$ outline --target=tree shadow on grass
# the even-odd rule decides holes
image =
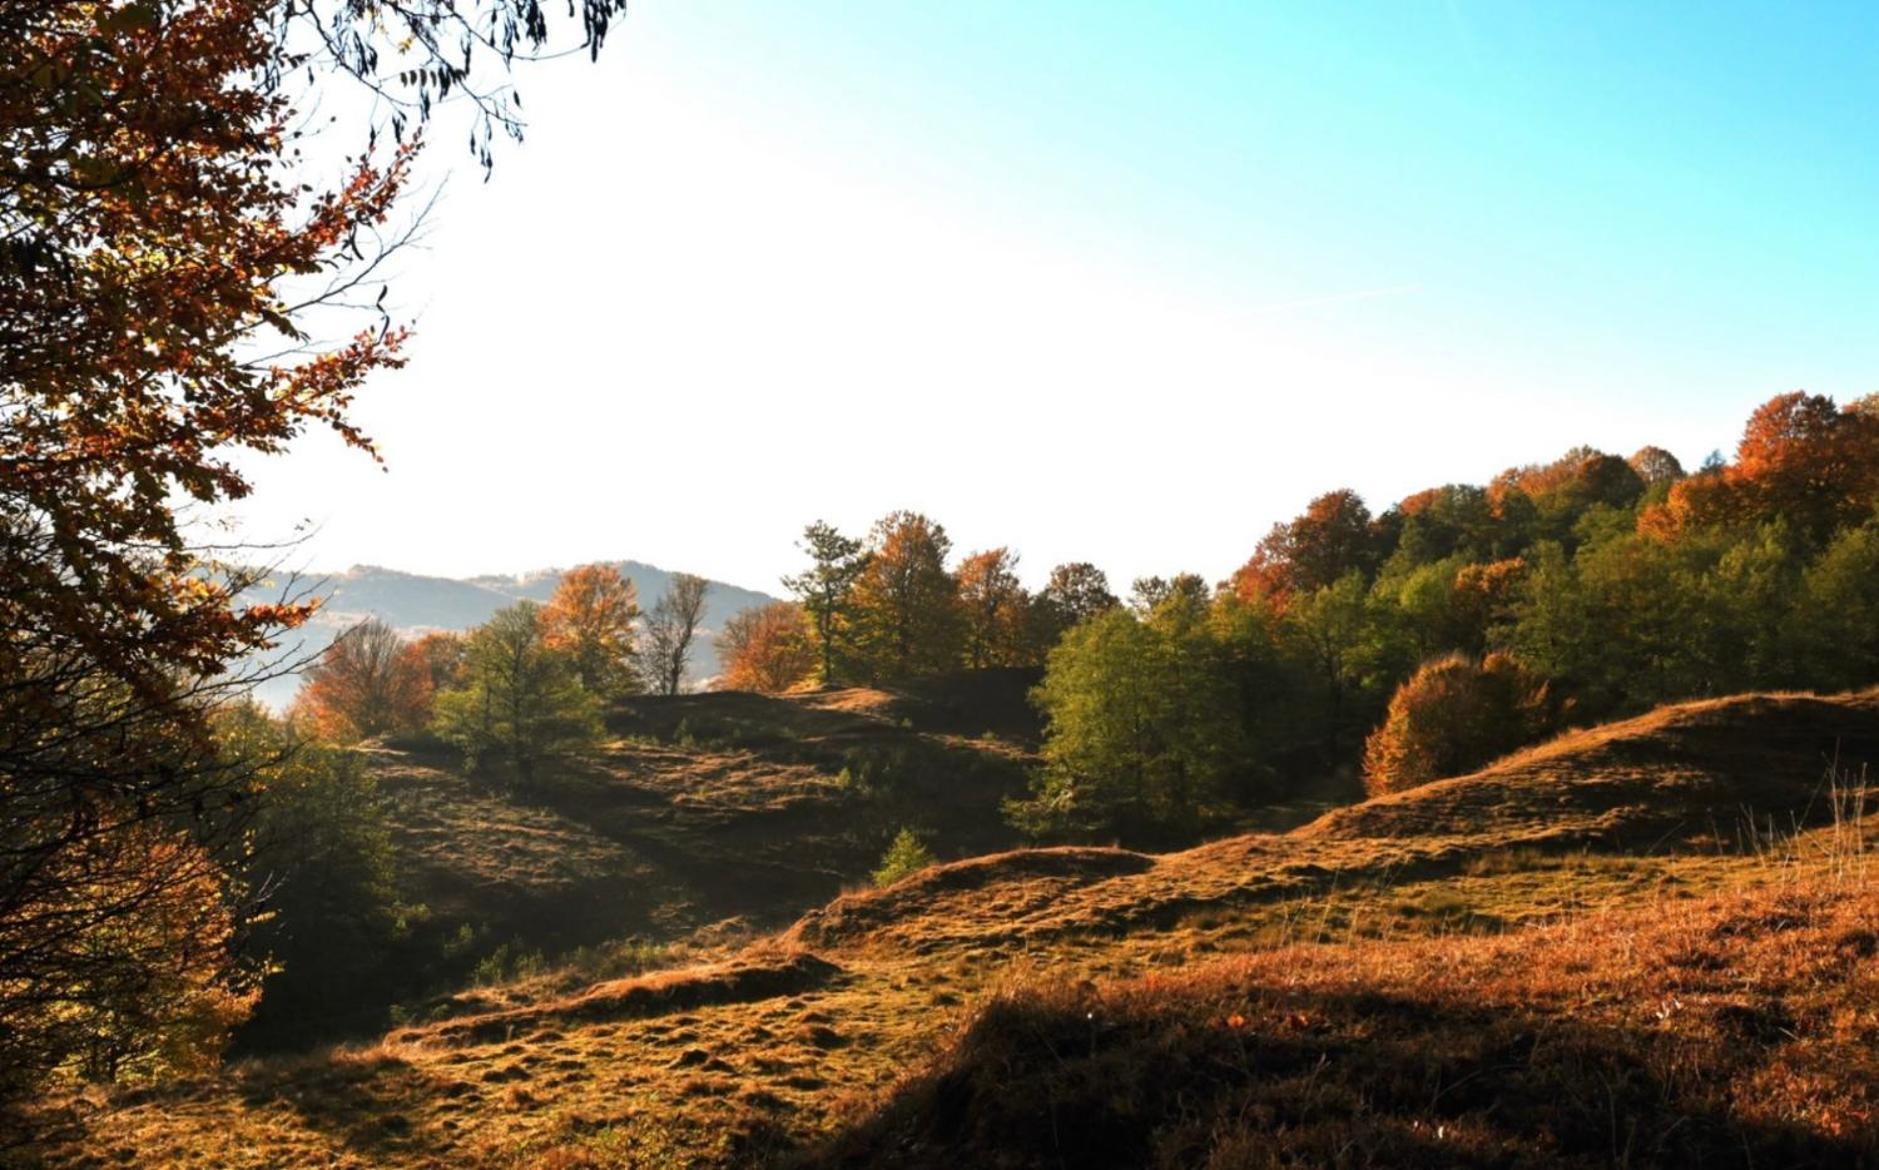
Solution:
[[[1779,1036],[1739,1029],[1724,1050],[1700,1051],[1686,1038],[1592,1026],[1570,1020],[1373,994],[1303,994],[1266,989],[1198,1002],[1178,995],[1161,1005],[1134,1000],[1118,1012],[1100,999],[1063,990],[999,1001],[987,1009],[947,1055],[868,1117],[790,1165],[850,1167],[1209,1167],[1656,1167],[1855,1168],[1879,1162],[1879,1135],[1840,1135],[1745,1120],[1728,1102],[1732,1074],[1764,1062]]]

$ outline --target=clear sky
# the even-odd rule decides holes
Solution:
[[[263,466],[246,521],[253,536],[284,536],[304,516],[320,526],[301,556],[322,570],[363,562],[452,576],[630,557],[774,591],[802,525],[821,516],[857,532],[894,507],[928,511],[964,550],[1008,543],[1035,584],[1055,561],[1093,559],[1121,586],[1141,573],[1229,573],[1267,528],[1328,488],[1354,486],[1378,509],[1412,490],[1552,457],[1580,442],[1623,453],[1655,441],[1692,463],[1733,442],[1753,405],[1791,388],[1850,398],[1879,389],[1879,5],[1541,3],[1400,0],[1371,4],[877,4],[638,0],[596,66],[572,59],[524,75],[529,141],[502,153],[489,183],[448,140],[435,159],[455,166],[423,252],[408,257],[394,295],[417,321],[412,363],[368,387],[357,415],[383,444],[388,472],[322,438]]]

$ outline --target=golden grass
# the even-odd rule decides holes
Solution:
[[[796,1160],[863,1165],[1673,1165],[1750,1148],[1758,1165],[1851,1165],[1870,1156],[1879,1040],[1879,913],[1870,824],[1831,821],[1769,841],[1705,823],[1726,797],[1770,811],[1805,808],[1836,739],[1848,759],[1872,737],[1871,695],[1838,700],[1763,698],[1694,705],[1563,739],[1475,774],[1331,815],[1292,834],[1251,834],[1160,857],[1109,848],[1006,852],[934,868],[887,889],[844,894],[775,940],[732,952],[701,950],[694,966],[576,988],[552,979],[462,998],[449,1016],[360,1048],[234,1067],[215,1079],[167,1090],[47,1103],[32,1165],[507,1167],[737,1166]],[[603,777],[594,783],[635,787],[685,781]],[[695,814],[672,801],[666,830]]]

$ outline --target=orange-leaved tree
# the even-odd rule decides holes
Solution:
[[[961,563],[956,578],[965,632],[965,664],[972,668],[1022,665],[1031,656],[1027,641],[1027,619],[1031,600],[1015,573],[1018,558],[1003,547],[972,554]]]
[[[568,656],[583,688],[604,699],[633,692],[638,686],[635,623],[640,615],[635,585],[612,566],[598,563],[578,567],[565,573],[540,617],[545,646]]]
[[[1796,392],[1780,395],[1757,408],[1748,421],[1733,462],[1716,471],[1683,479],[1674,484],[1665,503],[1647,509],[1639,520],[1640,531],[1667,539],[1693,528],[1749,524],[1779,519],[1811,542],[1824,543],[1835,531],[1866,519],[1879,503],[1879,413],[1863,400],[1842,410],[1830,397]]]
[[[433,690],[431,663],[417,643],[408,643],[380,619],[369,618],[348,628],[323,652],[319,660],[305,672],[303,685],[295,700],[295,715],[308,723],[324,738],[340,742],[420,729],[428,720]]]
[[[959,661],[963,636],[958,583],[944,566],[952,544],[943,526],[920,514],[901,510],[878,520],[870,534],[868,557],[854,585],[850,606],[854,631],[853,644],[864,671],[873,681],[896,681],[953,668]]]
[[[1445,777],[1463,774],[1538,738],[1554,726],[1557,714],[1548,686],[1508,655],[1494,652],[1479,660],[1455,653],[1423,664],[1392,696],[1385,722],[1366,739],[1364,757],[1365,784],[1372,796],[1398,791]]]
[[[781,601],[741,611],[726,621],[715,641],[721,669],[714,689],[781,693],[815,676],[820,658],[812,627],[800,604]]]
[[[152,945],[192,964],[192,976],[235,987],[227,947],[196,934],[150,937],[145,928],[177,920],[148,912],[202,864],[238,865],[242,824],[259,791],[255,766],[231,764],[213,744],[211,709],[250,683],[234,668],[311,610],[291,588],[270,590],[252,551],[218,560],[194,542],[178,503],[201,512],[249,493],[244,454],[277,454],[308,428],[322,427],[366,451],[371,444],[348,417],[352,396],[370,373],[398,365],[404,334],[381,311],[383,262],[409,235],[390,222],[416,148],[412,131],[444,91],[469,93],[486,141],[494,126],[517,130],[509,91],[473,83],[470,58],[512,60],[546,44],[546,18],[536,0],[124,0],[0,3],[0,631],[0,1024],[0,1065],[27,1082],[60,1065],[109,1072],[129,1059],[81,1060],[73,1029],[37,1030],[30,1021],[82,1019],[109,991],[152,970]],[[386,103],[396,144],[358,124],[359,150],[336,176],[308,165],[299,138],[306,108],[288,87],[347,74],[365,81]],[[595,48],[620,0],[585,0],[582,27]],[[85,894],[109,878],[111,896]]]

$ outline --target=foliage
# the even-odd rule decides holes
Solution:
[[[107,4],[49,0],[0,5],[0,356],[0,790],[7,812],[0,834],[0,1065],[27,1081],[70,1054],[75,1019],[97,1030],[93,1071],[192,1064],[177,1050],[159,1059],[113,1038],[141,1019],[154,1041],[190,1012],[212,1033],[245,1008],[228,983],[222,871],[234,862],[255,777],[217,755],[211,712],[258,679],[249,662],[312,611],[302,590],[272,583],[267,565],[223,564],[191,543],[180,509],[201,515],[248,494],[252,456],[278,454],[312,428],[369,451],[370,441],[347,416],[353,394],[370,373],[399,366],[404,333],[382,314],[384,264],[411,236],[391,220],[433,99],[458,89],[490,126],[519,131],[509,90],[466,84],[474,59],[507,66],[547,42],[549,19],[534,0],[416,1],[394,5],[327,0],[144,0]],[[397,146],[379,139],[373,115],[354,128],[362,142],[336,176],[306,166],[299,141],[323,80],[337,73],[363,81],[392,122]],[[621,0],[584,0],[584,44],[596,51]]]
[[[638,687],[638,650],[634,623],[640,617],[635,586],[613,566],[592,563],[564,573],[548,606],[539,613],[543,640],[548,647],[567,656],[581,685],[590,693],[604,699],[634,692]]]
[[[855,586],[868,566],[869,556],[863,542],[845,536],[826,522],[818,521],[806,527],[802,546],[813,562],[803,573],[784,578],[782,584],[797,596],[813,630],[821,657],[821,682],[833,685],[853,618],[851,605]]]
[[[851,599],[854,656],[864,676],[875,681],[897,681],[950,668],[960,660],[964,634],[957,582],[944,565],[952,545],[943,526],[918,513],[902,511],[881,518],[871,531],[866,562],[855,582]]]
[[[781,693],[813,676],[819,663],[814,634],[801,606],[791,602],[775,602],[768,605],[744,610],[727,620],[716,641],[721,668],[715,689]]]
[[[971,668],[1023,665],[1031,658],[1026,623],[1031,601],[1015,573],[1018,558],[1005,547],[968,555],[956,573],[958,594],[964,618],[965,640],[964,663]]]
[[[1033,695],[1049,727],[1042,766],[1031,799],[1012,806],[1013,821],[1029,833],[1082,835],[1192,830],[1218,799],[1243,756],[1236,697],[1219,645],[1192,608],[1177,596],[1144,618],[1123,609],[1112,609],[1073,628],[1049,656],[1045,677]]]
[[[642,667],[649,690],[659,694],[676,695],[681,691],[695,638],[703,615],[704,598],[710,586],[705,578],[679,572],[673,576],[668,588],[645,619]]]
[[[875,885],[883,887],[891,885],[933,865],[936,860],[930,850],[913,830],[902,827],[882,857],[880,865],[872,874]]]
[[[543,761],[588,747],[602,735],[597,699],[582,687],[573,652],[550,643],[542,609],[527,600],[500,611],[468,636],[464,686],[439,695],[436,700],[436,729],[441,737],[461,748],[472,771],[496,759],[510,766],[517,781],[530,782]]]
[[[1364,573],[1376,563],[1377,542],[1370,512],[1359,496],[1346,488],[1314,498],[1303,514],[1291,522],[1277,525],[1257,546],[1252,557],[1236,574],[1233,588],[1245,599],[1257,594],[1277,595],[1326,587],[1353,572]]]
[[[1032,645],[1040,655],[1057,643],[1069,628],[1120,604],[1119,599],[1110,591],[1107,576],[1096,566],[1087,562],[1073,562],[1054,567],[1044,588],[1033,598],[1030,619]]]
[[[266,976],[254,1028],[277,1040],[315,1032],[356,1010],[362,987],[382,978],[409,909],[399,902],[390,833],[376,781],[358,754],[317,742],[298,741],[258,709],[246,706],[224,712],[217,724],[224,755],[254,761],[265,781],[246,869],[263,911],[243,942],[242,950]]]
[[[1456,653],[1423,664],[1392,696],[1385,721],[1367,739],[1364,752],[1365,784],[1371,795],[1397,791],[1444,777],[1464,774],[1513,749],[1536,740],[1556,724],[1548,687],[1507,655],[1495,653],[1477,661]]]
[[[349,742],[384,734],[418,729],[428,721],[432,696],[432,671],[428,651],[404,643],[388,625],[373,617],[346,629],[322,654],[318,661],[305,672],[301,689],[295,697],[294,714],[321,737],[337,742]]]

